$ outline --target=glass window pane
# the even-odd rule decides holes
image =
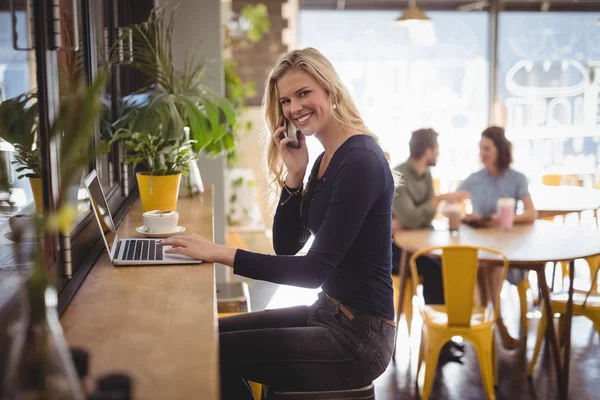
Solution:
[[[88,49],[88,44],[83,40],[82,13],[80,8],[74,11],[72,0],[60,0],[60,5],[62,49],[57,51],[57,59],[58,65],[56,78],[59,85],[59,96],[62,98],[75,92],[80,85],[85,84],[87,73],[84,60],[85,54]],[[83,180],[88,172],[88,167],[83,168],[73,165],[64,165],[60,159],[62,169],[59,174],[63,177],[67,169],[79,168],[80,172],[72,186],[66,193],[69,202],[77,201],[78,217],[75,222],[81,221],[91,211]],[[84,157],[89,151],[86,145],[79,149],[71,149],[71,152],[77,152],[79,157]],[[75,39],[79,39],[77,51],[73,49],[76,43]],[[61,146],[69,146],[71,143],[61,143]],[[74,163],[79,163],[79,159],[74,159]],[[82,2],[77,2],[79,8]],[[60,158],[60,152],[56,157]]]
[[[110,47],[109,38],[109,6],[110,0],[91,1],[91,14],[94,19],[94,30],[92,33],[96,46],[97,69],[106,69],[109,62]],[[96,168],[105,193],[108,191],[115,182],[115,174],[113,158],[113,154],[109,153],[99,155],[96,164]],[[104,103],[105,107],[100,123],[100,131],[99,140],[109,140],[111,136],[111,125],[113,121],[111,106],[111,97],[112,99],[111,84],[106,87],[106,95]]]
[[[555,12],[533,13],[505,12],[500,15],[498,60],[499,66],[497,83],[500,117],[505,121],[507,132],[515,147],[515,167],[528,174],[531,182],[540,182],[542,174],[555,173],[566,175],[575,175],[587,185],[592,185],[600,156],[600,51],[600,13],[561,13]]]
[[[0,222],[0,269],[15,264],[11,248],[13,242],[11,229],[20,221],[28,220],[26,216],[36,213],[36,202],[40,212],[43,206],[39,165],[40,161],[39,149],[36,144],[37,132],[36,126],[38,117],[35,93],[36,85],[36,73],[35,54],[31,51],[18,51],[13,48],[13,36],[10,12],[6,3],[0,3],[0,183]],[[18,46],[24,48],[31,47],[32,43],[30,24],[31,10],[26,9],[24,3],[15,1],[16,11]],[[36,201],[33,198],[35,188]],[[14,217],[20,214],[26,217]]]
[[[489,69],[487,36],[488,30],[488,14],[484,12],[426,12],[433,22],[432,28],[424,26],[409,28],[394,26],[393,22],[398,16],[398,11],[301,11],[299,21],[300,47],[312,46],[324,53],[331,61],[350,92],[369,128],[380,137],[382,145],[390,154],[394,165],[408,158],[408,142],[412,131],[425,127],[432,127],[440,133],[441,154],[433,174],[442,179],[443,190],[452,180],[462,178],[478,165],[476,141],[488,122],[488,89]],[[317,147],[314,153],[320,152],[320,146],[315,146],[309,139],[309,148]]]

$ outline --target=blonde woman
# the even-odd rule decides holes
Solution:
[[[395,332],[391,267],[391,213],[395,182],[387,160],[375,136],[367,128],[330,62],[318,50],[307,48],[286,53],[280,58],[267,79],[264,102],[265,117],[269,129],[268,167],[273,182],[280,193],[274,220],[273,241],[276,256],[259,254],[214,244],[196,235],[167,239],[164,244],[176,246],[169,252],[233,266],[235,274],[276,283],[323,289],[314,305],[249,313],[220,319],[220,358],[223,399],[252,399],[246,380],[267,384],[276,389],[291,391],[337,390],[365,386],[385,371],[393,352]],[[305,136],[315,136],[326,150],[317,158],[304,188],[308,159]],[[299,149],[287,146],[293,139],[284,136],[284,118],[297,130]],[[314,241],[306,256],[294,256],[304,245],[312,233]]]

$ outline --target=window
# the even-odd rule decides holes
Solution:
[[[107,45],[113,42],[117,34],[119,23],[123,26],[146,19],[153,4],[152,0],[132,0],[128,2],[85,0],[43,0],[32,2],[15,0],[16,9],[18,46],[23,47],[39,47],[32,51],[18,51],[13,49],[13,34],[8,2],[0,2],[0,102],[31,91],[36,93],[39,116],[36,120],[37,134],[40,140],[37,149],[41,154],[41,175],[47,187],[46,203],[39,206],[40,213],[46,207],[53,207],[53,198],[59,186],[60,143],[48,143],[50,123],[60,111],[61,97],[70,93],[80,83],[92,79],[104,65]],[[47,246],[45,261],[49,268],[57,269],[59,294],[59,311],[63,310],[102,250],[104,245],[99,241],[100,233],[91,214],[87,192],[77,183],[68,193],[70,200],[78,202],[79,216],[78,223],[68,237],[54,238],[54,245]],[[36,210],[33,200],[32,186],[27,178],[19,179],[13,163],[15,138],[11,136],[10,141],[0,140],[0,177],[6,176],[10,184],[9,190],[0,191],[0,270],[5,256],[12,246],[8,218],[15,214],[33,214]],[[85,177],[92,167],[98,171],[112,212],[118,222],[128,204],[136,198],[128,195],[135,184],[131,172],[127,173],[128,180],[121,179],[120,149],[115,146],[111,152],[102,154],[87,167],[81,169],[81,179]],[[110,69],[111,76],[104,100],[106,109],[95,129],[95,145],[110,136],[106,128],[119,117],[119,101],[121,84],[131,89],[131,70],[125,77],[120,74],[122,67],[117,66]],[[57,50],[46,46],[56,44],[45,26],[52,18],[55,3],[59,7],[61,20],[60,45],[63,49]],[[57,247],[66,256],[69,251],[71,263],[56,263],[61,257],[53,251]],[[37,103],[31,100],[26,106]],[[35,30],[36,36],[30,35]]]
[[[33,195],[35,190],[38,211],[43,210],[41,183],[40,177],[31,179],[23,175],[38,173],[40,169],[17,171],[21,166],[15,163],[16,145],[21,143],[32,155],[32,160],[40,151],[34,135],[37,116],[34,93],[36,86],[36,63],[34,51],[18,51],[13,48],[13,29],[9,9],[0,2],[0,102],[6,107],[11,104],[10,114],[19,113],[20,121],[6,122],[12,115],[5,115],[0,132],[0,179],[4,178],[9,187],[0,191],[0,252],[6,257],[11,253],[12,235],[8,219],[18,214],[31,214],[36,212],[36,203]],[[30,34],[31,28],[28,22],[32,12],[23,5],[15,10],[16,19],[17,47],[28,48],[32,46]],[[0,269],[5,264],[0,255]],[[32,252],[26,252],[27,257]]]
[[[550,12],[540,13],[505,12],[500,14],[498,59],[499,65],[497,86],[498,98],[506,125],[507,133],[515,146],[515,168],[528,173],[530,180],[538,180],[543,173],[556,173],[580,176],[589,182],[596,172],[600,157],[600,38],[600,13]]]
[[[427,12],[434,21],[434,32],[414,32],[391,25],[398,15],[397,11],[307,11],[300,12],[300,47],[311,46],[317,48],[330,59],[355,101],[369,128],[380,137],[383,148],[389,152],[394,166],[408,158],[408,142],[412,131],[424,127],[431,127],[439,131],[442,150],[434,175],[446,181],[466,176],[477,164],[476,141],[488,122],[489,71],[487,29],[488,14],[484,12]],[[418,41],[424,35],[426,40]]]

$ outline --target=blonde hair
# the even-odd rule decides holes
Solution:
[[[304,71],[314,78],[332,99],[336,106],[332,111],[336,121],[354,131],[370,136],[379,144],[379,138],[367,128],[356,107],[349,93],[343,84],[330,61],[322,53],[311,47],[292,51],[282,54],[266,80],[263,102],[266,123],[268,128],[265,134],[265,139],[268,144],[266,160],[271,190],[279,196],[283,183],[286,169],[279,150],[271,138],[272,133],[278,126],[281,115],[281,107],[279,103],[279,95],[276,83],[288,72],[294,70]],[[394,180],[397,185],[400,180],[398,175],[394,173]]]

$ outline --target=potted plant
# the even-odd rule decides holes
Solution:
[[[147,22],[126,27],[117,39],[118,43],[131,41],[131,56],[126,58],[131,66],[140,70],[149,78],[149,84],[126,100],[123,115],[116,123],[116,129],[124,128],[132,132],[148,134],[166,139],[178,139],[182,137],[184,127],[189,127],[190,137],[193,142],[193,149],[195,153],[203,152],[208,155],[217,156],[232,151],[235,147],[236,141],[233,130],[235,119],[235,113],[229,101],[215,93],[203,83],[205,68],[204,64],[196,61],[193,54],[188,54],[182,70],[176,69],[172,51],[173,30],[175,25],[176,7],[169,15],[162,6],[153,9]]]
[[[0,103],[0,137],[14,147],[15,153],[15,159],[12,163],[17,166],[16,171],[20,180],[25,177],[29,178],[37,213],[43,212],[43,204],[41,174],[40,166],[41,162],[41,156],[37,140],[37,120],[38,116],[37,95],[35,92],[29,92],[18,96]]]
[[[136,174],[143,211],[160,210],[175,210],[179,191],[180,180],[182,175],[187,176],[190,162],[196,160],[196,155],[193,150],[194,140],[166,138],[162,135],[153,135],[148,133],[134,132],[123,129],[114,134],[113,141],[122,141],[127,152],[124,156],[124,162],[138,171]]]

